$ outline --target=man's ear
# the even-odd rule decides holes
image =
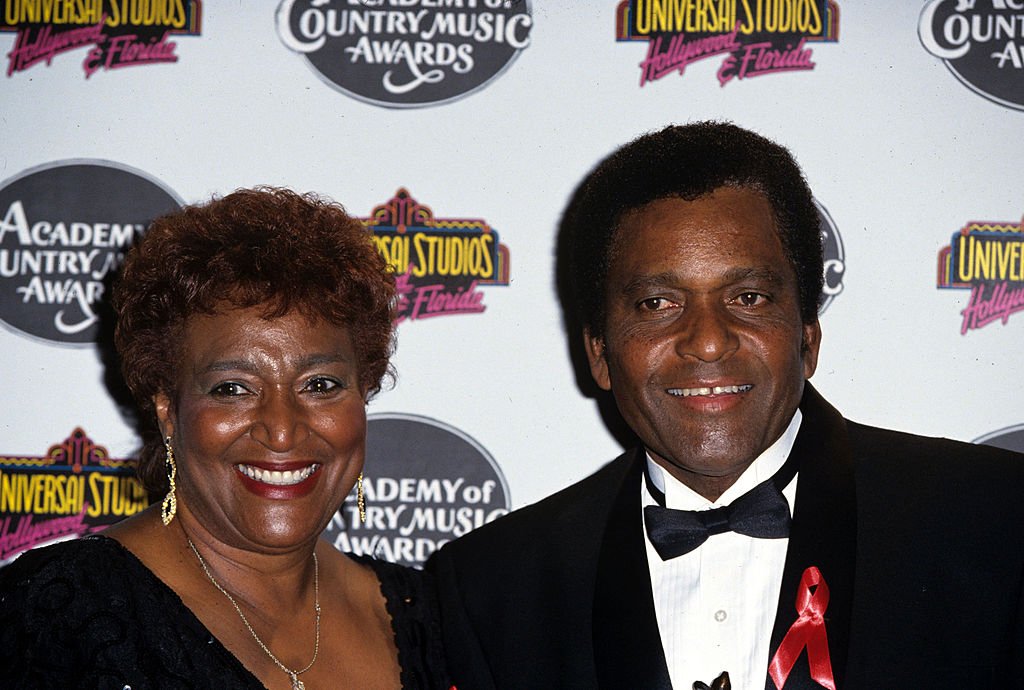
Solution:
[[[815,372],[818,359],[818,355],[821,341],[821,332],[819,320],[816,320],[812,323],[803,325],[802,344],[802,351],[804,378],[809,379]]]
[[[152,398],[162,438],[166,438],[174,435],[175,421],[174,408],[170,398],[165,392],[159,392]]]
[[[611,391],[611,384],[606,356],[606,347],[603,337],[592,335],[589,328],[583,328],[583,338],[592,377],[600,388],[607,391]]]

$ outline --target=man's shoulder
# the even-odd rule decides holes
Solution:
[[[535,503],[516,510],[476,529],[442,548],[442,553],[454,557],[461,555],[477,558],[484,554],[512,554],[549,547],[560,548],[570,541],[578,544],[590,538],[597,539],[613,502],[638,461],[638,450],[626,452],[585,478]]]
[[[917,505],[942,505],[953,500],[965,510],[1024,520],[1024,502],[1019,499],[1024,493],[1024,454],[995,447],[943,438],[924,436],[848,422],[851,447],[855,458],[860,489],[906,501],[908,496],[914,496],[918,501]]]
[[[893,462],[928,463],[930,467],[957,470],[970,467],[973,473],[983,470],[996,471],[1010,479],[1024,480],[1024,454],[991,446],[965,442],[947,438],[926,436],[900,431],[875,427],[847,420],[851,442],[860,455],[873,457],[882,462]]]

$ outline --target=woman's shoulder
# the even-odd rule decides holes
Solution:
[[[391,622],[402,671],[403,688],[448,689],[451,685],[447,674],[441,635],[437,599],[431,575],[420,570],[370,557],[347,554],[355,561],[369,566],[377,576]]]
[[[177,594],[152,573],[134,554],[114,539],[98,535],[29,550],[0,572],[0,667],[4,687],[124,687],[145,688],[260,687],[257,683],[184,606]]]
[[[0,571],[0,591],[6,595],[16,591],[24,595],[45,590],[63,581],[70,589],[87,590],[94,584],[104,591],[112,589],[116,581],[122,579],[136,580],[138,571],[146,569],[134,556],[116,541],[99,535],[61,542],[28,550]],[[10,596],[3,596],[4,603],[10,602]]]

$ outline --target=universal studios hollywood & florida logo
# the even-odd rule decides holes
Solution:
[[[277,34],[286,47],[302,55],[327,84],[357,99],[385,107],[412,108],[451,102],[482,88],[507,69],[518,53],[529,45],[533,21],[528,0],[283,0],[276,13]]]
[[[1024,222],[970,221],[953,234],[950,243],[939,250],[937,287],[941,289],[970,289],[969,303],[962,311],[961,336],[995,322],[1006,325],[1010,316],[1024,310]]]
[[[839,7],[835,0],[656,0],[621,0],[616,11],[616,36],[618,41],[642,41],[648,44],[647,56],[641,63],[640,87],[676,71],[682,77],[690,64],[716,56],[724,56],[716,74],[721,87],[733,80],[784,72],[814,70],[813,49],[806,44],[816,42],[837,42],[839,35]]]

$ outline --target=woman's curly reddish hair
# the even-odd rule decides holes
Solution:
[[[374,245],[370,231],[337,204],[311,194],[299,194],[287,189],[263,187],[243,190],[157,218],[127,257],[111,298],[118,317],[115,338],[125,380],[142,411],[144,445],[140,455],[139,475],[147,489],[158,494],[167,490],[162,443],[157,427],[153,396],[162,392],[174,399],[184,324],[194,314],[212,314],[222,309],[264,306],[266,318],[274,318],[296,310],[311,319],[343,326],[350,332],[359,361],[360,383],[368,397],[380,390],[393,350],[394,277]]]

